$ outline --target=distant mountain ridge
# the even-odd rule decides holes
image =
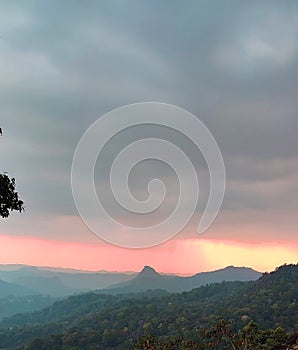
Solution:
[[[157,272],[150,266],[145,266],[141,272],[135,277],[130,280],[110,286],[106,290],[113,293],[127,293],[144,292],[151,289],[164,289],[169,292],[177,292],[188,291],[194,288],[197,288],[204,285],[212,283],[219,283],[225,281],[253,281],[258,279],[262,274],[250,268],[229,266],[225,268],[210,272],[204,272],[196,274],[192,276],[185,277],[174,275],[162,275]]]
[[[73,294],[94,290],[103,290],[110,294],[121,293],[141,292],[152,289],[163,289],[170,292],[176,292],[187,291],[209,283],[228,281],[245,281],[258,279],[262,274],[250,268],[229,266],[223,269],[215,271],[198,273],[192,276],[188,276],[184,277],[173,274],[160,274],[153,268],[149,266],[144,266],[143,270],[139,273],[127,272],[110,272],[106,271],[96,272],[91,272],[69,269],[51,268],[22,265],[0,265],[0,280],[18,285],[19,289],[15,288],[16,292],[10,294],[25,296],[30,290],[32,294],[48,295],[52,297],[62,297]],[[0,290],[0,299],[4,295]]]

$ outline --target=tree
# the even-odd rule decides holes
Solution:
[[[7,218],[10,214],[10,212],[15,210],[16,211],[22,212],[24,209],[24,205],[23,200],[19,199],[18,192],[15,191],[15,179],[8,176],[7,173],[3,173],[5,174],[0,174],[0,216],[3,218]],[[0,128],[0,134],[2,137],[2,128]]]

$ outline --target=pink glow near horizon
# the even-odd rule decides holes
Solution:
[[[294,243],[247,243],[233,241],[196,239],[173,240],[161,246],[155,248],[134,250],[121,248],[109,245],[78,243],[72,243],[28,237],[1,235],[0,240],[0,264],[6,264],[15,263],[42,266],[63,267],[94,271],[103,269],[113,271],[140,271],[144,265],[150,265],[160,272],[168,273],[173,272],[183,274],[194,273],[222,268],[228,265],[243,266],[248,266],[260,271],[271,271],[277,266],[286,263],[298,263],[298,244]]]

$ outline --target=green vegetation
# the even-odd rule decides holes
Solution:
[[[7,347],[31,350],[35,349],[88,350],[97,349],[101,350],[152,349],[208,349],[244,349],[248,350],[272,349],[276,346],[285,346],[291,334],[298,330],[298,265],[286,265],[269,274],[264,274],[258,281],[246,282],[226,282],[204,286],[189,292],[170,294],[163,291],[150,291],[145,293],[126,295],[110,295],[91,293],[73,296],[55,303],[45,310],[30,314],[18,315],[5,320],[1,323],[0,338],[0,347]]]
[[[0,217],[5,218],[6,218],[10,215],[11,211],[17,211],[21,212],[24,210],[23,201],[19,199],[18,192],[15,191],[15,179],[13,178],[9,178],[9,177],[5,172],[4,174],[0,174]],[[0,128],[0,134],[2,137],[2,128]]]
[[[190,340],[180,339],[176,339],[166,342],[161,342],[155,338],[146,338],[139,341],[133,348],[143,350],[147,349],[162,350],[196,350],[219,349],[246,350],[273,350],[294,349],[294,346],[297,344],[298,334],[288,335],[285,330],[280,327],[274,329],[262,330],[257,323],[251,321],[239,331],[236,334],[232,329],[232,324],[224,320],[221,320],[213,325],[209,330],[202,329],[198,329],[199,340],[195,342]]]

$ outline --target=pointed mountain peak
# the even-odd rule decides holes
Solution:
[[[144,266],[144,267],[140,273],[139,272],[139,276],[146,277],[153,277],[160,276],[160,274],[155,271],[152,267],[148,266]]]

